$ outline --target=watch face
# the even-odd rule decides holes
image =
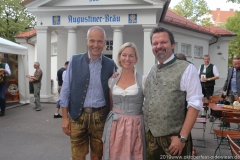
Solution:
[[[187,141],[183,138],[180,138],[180,141],[184,143]]]
[[[180,135],[178,135],[179,138],[182,143],[186,143],[187,141],[188,140],[184,137]]]

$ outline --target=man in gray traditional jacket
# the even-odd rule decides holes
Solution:
[[[174,49],[175,43],[174,38],[172,33],[166,29],[159,27],[152,29],[150,37],[152,47],[152,51],[158,61],[158,64],[154,65],[151,69],[146,80],[145,87],[144,115],[146,136],[147,148],[147,160],[164,159],[174,159],[173,155],[178,159],[190,159],[191,153],[191,144],[189,140],[189,135],[198,115],[198,111],[203,110],[202,98],[203,98],[201,86],[197,70],[194,65],[188,62],[177,59],[174,55],[172,51]]]

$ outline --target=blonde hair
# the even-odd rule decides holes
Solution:
[[[135,44],[131,42],[127,42],[125,43],[120,47],[117,58],[117,62],[118,66],[122,67],[120,61],[120,57],[122,53],[122,52],[125,48],[130,47],[134,49],[136,58],[137,59],[136,62],[137,64],[139,57],[139,56],[137,48]]]

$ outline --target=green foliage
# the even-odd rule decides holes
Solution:
[[[226,24],[224,23],[218,23],[217,26],[221,27],[226,29]]]
[[[211,18],[207,17],[208,18],[203,18],[201,21],[201,25],[204,26],[214,26],[214,25],[211,20]]]
[[[240,30],[239,25],[240,27],[240,12],[238,11],[236,11],[234,16],[227,19],[226,25],[225,23],[226,29],[227,29],[233,32],[238,35],[233,39],[233,40],[229,42],[229,56],[230,62],[234,56],[238,56],[239,58],[240,54]]]
[[[240,0],[227,0],[227,2],[239,3],[240,5]]]
[[[173,11],[183,16],[188,19],[201,25],[205,25],[212,26],[213,24],[210,18],[203,18],[204,15],[210,14],[210,10],[205,0],[181,0],[175,7],[174,5]]]
[[[14,38],[18,33],[26,31],[34,27],[36,23],[35,18],[31,13],[29,13],[25,7],[21,5],[21,2],[23,2],[23,0],[1,0],[0,7],[0,37],[13,41],[15,41]]]

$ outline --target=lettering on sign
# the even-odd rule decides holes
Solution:
[[[91,23],[95,22],[93,23],[106,22],[120,22],[120,16],[115,15],[111,15],[107,14],[104,16],[91,16],[93,15],[85,16],[81,16],[77,17],[70,15],[68,17],[68,23],[78,23],[76,24],[85,23],[89,23],[93,22]]]
[[[89,2],[95,2],[100,0],[89,0]]]

